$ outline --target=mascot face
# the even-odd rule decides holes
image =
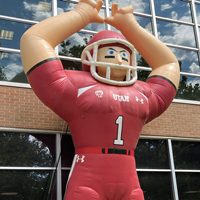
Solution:
[[[97,66],[97,72],[99,76],[106,78],[109,80],[111,80],[124,81],[127,74],[127,64],[129,67],[130,63],[130,52],[125,49],[120,47],[114,46],[109,46],[101,48],[98,51],[97,62],[100,62],[107,63],[107,67]],[[110,67],[110,72],[107,72],[109,65],[108,67],[108,63],[111,63],[116,65],[116,67]]]
[[[136,53],[133,45],[128,42],[123,36],[118,33],[111,31],[103,31],[96,34],[90,41],[82,53],[81,59],[83,64],[83,71],[90,71],[91,75],[96,79],[101,82],[103,82],[107,84],[121,86],[125,86],[132,85],[137,79],[136,57]]]

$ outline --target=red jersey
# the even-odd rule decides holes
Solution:
[[[109,85],[99,82],[93,78],[89,72],[77,71],[63,70],[62,63],[57,59],[51,59],[47,61],[40,63],[31,70],[28,74],[28,79],[34,91],[41,101],[69,124],[75,148],[86,147],[113,147],[131,149],[135,149],[143,126],[150,121],[158,116],[165,111],[172,101],[176,93],[174,85],[163,77],[151,77],[145,82],[138,81],[130,86],[122,87]]]
[[[172,83],[163,77],[151,77],[146,82],[137,81],[132,86],[121,87],[109,85],[99,82],[93,78],[89,72],[71,71],[70,70],[64,71],[61,62],[57,59],[53,58],[42,62],[32,68],[27,75],[30,83],[34,91],[44,104],[50,108],[69,124],[76,152],[69,177],[68,185],[65,200],[126,200],[131,199],[140,200],[144,200],[143,194],[139,184],[135,165],[134,152],[143,126],[166,110],[175,96],[176,90]]]

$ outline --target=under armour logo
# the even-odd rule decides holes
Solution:
[[[80,160],[82,164],[84,161],[85,156],[83,154],[81,158],[78,156],[80,155],[77,155],[76,162],[80,162],[78,161]]]
[[[141,104],[144,104],[144,100],[141,98],[140,100],[137,96],[135,97],[137,102],[140,101],[141,101]]]

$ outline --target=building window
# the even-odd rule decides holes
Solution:
[[[52,16],[51,12],[52,10],[52,1],[50,0],[44,0],[46,1],[40,0],[31,0],[21,1],[9,0],[5,0],[1,1],[0,11],[1,15],[17,18],[31,20],[38,21],[42,21],[42,20]]]
[[[65,195],[68,177],[75,152],[72,139],[70,134],[43,134],[38,131],[34,134],[18,132],[0,132],[0,151],[2,156],[0,158],[0,173],[1,177],[0,182],[0,199],[6,199],[10,198],[21,199],[40,199],[44,200],[49,199],[56,200],[61,200]],[[144,193],[145,199],[161,200],[188,200],[199,199],[200,195],[199,191],[200,181],[200,141],[196,139],[171,138],[163,137],[159,137],[141,136],[135,151],[136,167],[141,187]]]
[[[191,141],[183,140],[185,141],[176,140],[175,138],[171,139],[145,139],[141,136],[135,151],[136,166],[141,187],[144,193],[145,199],[152,199],[156,200],[163,199],[170,200],[168,199],[175,200],[198,199],[200,196],[199,190],[200,183],[199,179],[200,173],[200,141]]]
[[[172,145],[174,157],[174,161],[176,174],[177,183],[179,198],[181,200],[199,199],[200,198],[200,194],[199,189],[200,191],[200,173],[197,172],[200,172],[200,158],[199,160],[200,154],[200,143],[196,142],[178,141],[172,141]]]
[[[47,197],[52,196],[55,189],[55,175],[54,171],[55,153],[55,135],[33,134],[22,133],[0,132],[0,150],[1,154],[0,159],[0,199],[4,200],[9,199],[48,199]]]
[[[179,89],[175,98],[178,99],[199,101],[200,79],[199,63],[200,57],[199,51],[200,47],[200,41],[199,28],[200,24],[199,19],[200,1],[190,0],[192,1],[185,1],[179,0],[167,2],[163,0],[137,0],[129,1],[131,0],[122,1],[114,0],[118,3],[120,8],[128,5],[132,5],[134,9],[134,14],[140,25],[153,34],[166,44],[173,52],[179,61],[181,70],[181,77]],[[24,83],[28,83],[23,72],[22,64],[19,63],[17,69],[12,66],[16,64],[14,60],[10,60],[7,64],[5,60],[9,58],[9,54],[16,53],[20,55],[19,45],[22,34],[29,28],[36,23],[42,20],[57,14],[68,12],[74,9],[78,2],[79,1],[51,0],[40,1],[38,0],[29,0],[16,3],[14,0],[3,0],[0,10],[1,19],[0,20],[1,27],[0,32],[0,58],[1,62],[0,69],[0,81],[6,81],[10,86],[13,82]],[[105,24],[92,23],[88,25],[81,30],[65,40],[58,47],[58,53],[63,63],[65,63],[64,68],[67,69],[81,70],[81,66],[80,57],[82,50],[91,37],[96,33],[102,30],[109,29],[115,30],[116,29]],[[139,54],[137,58],[138,64],[139,80],[145,81],[148,75],[151,70],[146,62]],[[112,0],[106,0],[100,12],[103,17],[107,17],[107,10],[111,11],[111,6],[114,1]],[[56,8],[52,9],[52,5],[57,5]],[[78,67],[73,63],[78,63]],[[73,64],[68,65],[71,61]],[[57,12],[53,11],[57,8]]]

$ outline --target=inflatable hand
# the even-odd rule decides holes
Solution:
[[[103,1],[101,0],[97,0],[96,2],[93,0],[80,0],[78,4],[74,10],[79,13],[82,17],[82,19],[85,21],[87,17],[87,20],[89,16],[90,20],[90,23],[95,22],[99,23],[103,23],[104,22],[104,18],[103,17],[99,15],[99,12],[103,4]]]
[[[113,3],[112,6],[112,16],[105,19],[105,22],[113,26],[119,30],[121,31],[125,28],[131,25],[132,26],[140,27],[136,20],[134,16],[133,15],[133,10],[132,6],[127,6],[120,9],[119,10],[119,5],[117,3]]]

